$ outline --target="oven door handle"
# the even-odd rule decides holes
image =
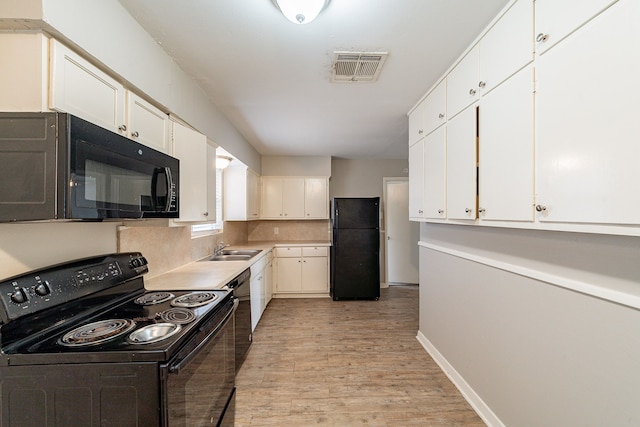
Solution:
[[[212,340],[219,331],[227,322],[234,314],[239,304],[239,300],[236,298],[234,298],[233,307],[220,323],[188,354],[183,358],[170,365],[168,368],[169,373],[178,373],[189,364],[192,359],[199,353],[202,348],[208,344],[208,342]]]

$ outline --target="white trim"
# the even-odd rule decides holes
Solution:
[[[416,338],[460,392],[465,399],[485,423],[490,427],[506,427],[497,416],[465,380],[446,359],[424,335],[419,330]]]
[[[464,259],[537,280],[553,285],[596,297],[640,310],[640,295],[634,295],[616,290],[599,286],[589,283],[560,276],[531,268],[521,266],[475,254],[425,242],[420,240],[419,246]]]

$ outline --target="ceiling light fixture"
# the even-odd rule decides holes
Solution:
[[[232,159],[231,157],[223,156],[217,156],[216,159],[216,168],[221,169],[223,169],[227,167],[231,163]]]
[[[306,24],[312,21],[327,7],[331,0],[271,0],[287,19],[296,24]]]

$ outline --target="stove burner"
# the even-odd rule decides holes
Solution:
[[[205,292],[192,292],[181,296],[171,301],[171,305],[175,307],[198,307],[212,302],[218,297],[212,292],[203,291]]]
[[[168,292],[151,292],[143,295],[135,299],[135,303],[141,305],[153,305],[161,303],[169,300],[175,297],[174,295]]]
[[[187,324],[191,322],[196,319],[196,314],[191,310],[187,308],[177,307],[173,307],[162,312],[158,314],[162,320],[166,322],[177,324]]]
[[[95,322],[81,326],[67,333],[59,340],[60,344],[67,346],[82,346],[98,344],[109,340],[128,332],[136,326],[134,321],[126,319],[110,319]]]

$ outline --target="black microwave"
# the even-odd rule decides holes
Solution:
[[[46,112],[42,113],[0,113],[0,222],[60,219],[102,220],[109,219],[174,218],[179,217],[179,160],[72,115],[65,113]]]

